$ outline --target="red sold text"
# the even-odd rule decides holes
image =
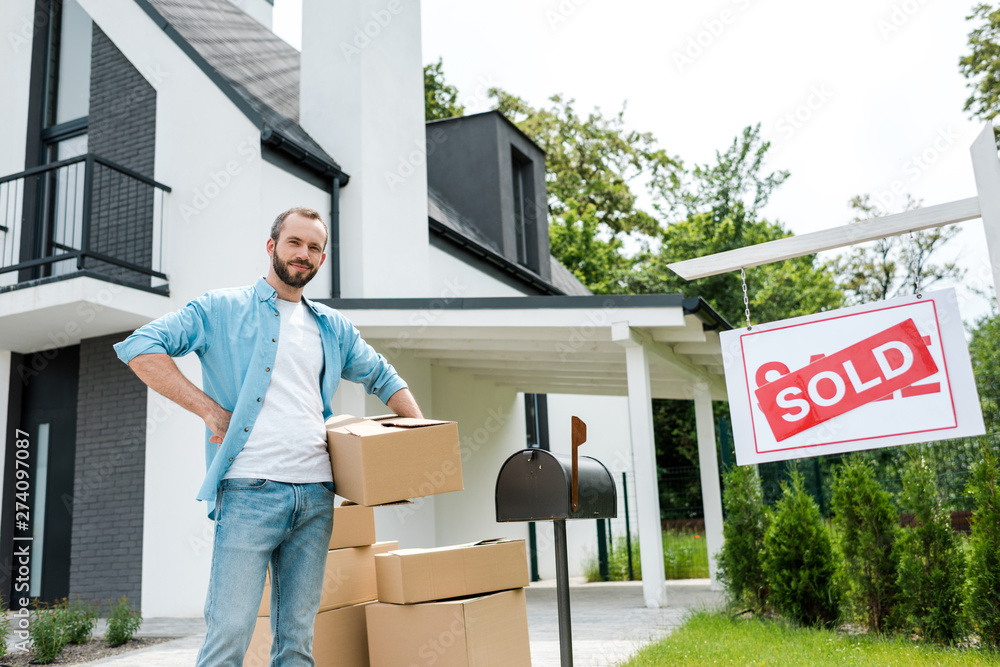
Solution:
[[[792,373],[780,361],[763,364],[756,372],[758,389],[754,392],[760,408],[766,418],[775,438],[779,442],[819,424],[871,402],[937,373],[938,369],[926,344],[912,319],[908,319],[833,354],[821,358]],[[781,376],[770,382],[766,381],[767,374],[777,371]]]

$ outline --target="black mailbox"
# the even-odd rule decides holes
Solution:
[[[539,449],[524,449],[510,456],[504,463],[497,478],[495,492],[496,520],[500,522],[552,520],[555,543],[561,667],[573,667],[572,652],[567,545],[565,521],[569,519],[607,519],[617,517],[617,498],[614,480],[605,466],[594,458],[578,456],[578,449],[586,440],[586,425],[574,415],[571,426],[572,454],[568,456]]]
[[[614,480],[605,466],[593,457],[579,456],[577,474],[577,509],[573,509],[573,462],[571,456],[538,449],[524,449],[510,456],[502,466],[496,482],[496,520],[500,522],[566,519],[593,519],[616,518],[617,498]]]

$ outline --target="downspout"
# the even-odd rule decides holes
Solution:
[[[335,176],[332,180],[330,223],[330,248],[331,270],[331,299],[341,299],[340,261],[339,222],[340,178]]]

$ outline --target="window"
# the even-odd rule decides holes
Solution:
[[[516,261],[521,264],[537,271],[538,257],[535,221],[533,170],[532,162],[515,148],[511,147],[514,224],[514,234]]]
[[[89,111],[91,56],[93,22],[76,0],[54,0],[50,6],[51,19],[49,27],[43,128],[48,128],[86,117]]]

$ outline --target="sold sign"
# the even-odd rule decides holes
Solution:
[[[756,399],[777,441],[782,441],[792,436],[926,378],[938,372],[938,368],[912,319],[908,319],[826,357],[759,387],[755,392]]]
[[[978,435],[985,431],[956,293],[949,289],[830,311],[720,332],[720,336],[737,463],[744,465]]]

